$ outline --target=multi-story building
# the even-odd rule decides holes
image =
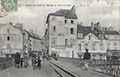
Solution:
[[[106,40],[107,45],[106,46],[107,50],[120,50],[120,33],[117,31],[113,30],[113,28],[112,27],[108,28],[106,27],[105,29],[105,27],[102,29],[106,37],[107,37],[107,42]]]
[[[0,24],[0,56],[3,56],[10,55],[10,56],[16,53],[17,52],[19,52],[21,55],[23,52],[23,35],[21,29],[20,31],[20,27],[21,27],[22,30],[22,24],[21,26],[14,26],[13,27],[12,23],[8,23],[10,24]]]
[[[91,26],[86,26],[78,25],[77,28],[77,39],[76,48],[77,50],[75,51],[78,51],[78,55],[81,57],[83,57],[84,52],[85,54],[85,49],[88,49],[92,56],[92,59],[106,59],[106,41],[107,39],[104,34],[100,29],[100,28],[99,24],[93,24],[92,22]]]
[[[28,37],[27,41],[24,41],[27,42],[26,44],[26,50],[29,50],[27,51],[28,52],[29,56],[32,56],[33,53],[35,53],[36,55],[41,55],[42,54],[42,50],[43,50],[43,45],[42,45],[42,41],[37,34],[33,33],[33,30],[27,31],[25,30],[25,32]],[[28,42],[27,41],[28,41]]]
[[[49,35],[47,36],[49,37],[45,36],[48,40],[48,46],[49,44],[48,49],[50,54],[55,54],[61,57],[76,57],[76,53],[74,49],[75,44],[76,40],[77,26],[77,17],[75,13],[75,8],[73,7],[69,10],[62,10],[64,9],[59,10],[54,13],[50,13],[47,18],[47,22],[48,26],[46,31],[47,31],[46,35]]]
[[[41,42],[44,40],[41,40],[37,34],[33,33],[32,29],[30,32],[24,29],[23,28],[23,24],[18,23],[14,26],[15,25],[11,25],[13,24],[11,23],[8,24],[0,24],[0,56],[7,56],[5,55],[10,56],[16,54],[16,52],[20,53],[21,57],[24,57],[24,55],[28,55],[29,57],[29,55],[34,53],[39,54],[43,53],[42,52],[43,46]]]
[[[114,29],[111,27],[107,29],[100,26],[100,22],[95,23],[95,25],[92,21],[91,26],[85,26],[78,24],[77,23],[77,17],[75,13],[75,8],[74,6],[69,10],[62,10],[64,9],[59,10],[54,13],[50,13],[47,18],[47,28],[45,32],[46,46],[48,48],[48,52],[52,55],[53,54],[57,55],[61,57],[81,57],[82,59],[84,52],[85,54],[85,49],[88,49],[92,56],[92,59],[106,59],[107,50],[120,50],[120,33],[111,29]]]

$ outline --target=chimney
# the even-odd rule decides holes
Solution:
[[[73,7],[71,9],[75,14],[76,9],[74,4]]]
[[[112,31],[113,31],[113,27],[110,27],[109,30]]]
[[[33,34],[33,30],[30,30],[30,33]]]
[[[94,25],[92,21],[91,24],[91,30],[94,30]]]
[[[15,27],[21,29],[19,30],[23,30],[23,23],[17,23],[15,26]]]
[[[13,25],[12,22],[9,22],[10,25]]]

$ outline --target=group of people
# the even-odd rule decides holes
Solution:
[[[32,62],[32,66],[34,70],[37,66],[38,69],[40,69],[41,65],[41,60],[39,55],[37,58],[35,54],[34,53],[31,60]]]
[[[35,57],[37,56],[34,54],[33,55],[31,58],[26,57],[28,56],[26,55],[23,57],[22,58],[18,52],[17,52],[14,57],[15,65],[16,68],[22,67],[20,68],[25,67],[26,68],[30,66],[29,63],[30,59],[31,59],[33,69],[35,69],[37,66],[39,70],[41,66],[41,61],[40,56]]]
[[[27,66],[29,66],[28,62],[29,60],[27,56],[24,56],[24,58],[20,56],[21,55],[17,52],[14,57],[15,65],[16,69],[17,68],[25,66],[23,67],[27,68]]]

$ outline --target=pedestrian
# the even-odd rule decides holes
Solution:
[[[37,55],[33,54],[32,59],[32,64],[34,70],[36,67],[36,56]]]
[[[40,56],[38,56],[37,65],[38,69],[40,69],[41,65],[41,61]]]
[[[88,51],[88,50],[87,48],[85,54],[84,52],[84,56],[83,61],[84,59],[84,65],[86,71],[88,68],[88,62],[91,57],[91,55]]]
[[[28,60],[29,60],[27,56],[24,56],[24,67],[27,68],[29,64],[28,65]]]
[[[21,69],[23,66],[23,58],[21,58],[20,61]]]
[[[20,60],[20,54],[17,52],[16,51],[15,58],[15,65],[18,69],[19,68]]]

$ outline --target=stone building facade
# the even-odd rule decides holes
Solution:
[[[73,8],[65,10],[62,9],[57,11],[54,13],[50,13],[47,18],[47,25],[48,23],[46,35],[49,35],[47,36],[49,37],[45,36],[48,40],[48,46],[49,44],[48,49],[50,54],[55,54],[61,57],[76,57],[76,53],[74,49],[75,44],[76,40],[77,26],[77,15],[76,17],[74,6]]]
[[[18,27],[20,26],[14,26],[10,23],[8,24],[0,24],[0,28],[1,26],[0,31],[0,56],[11,55],[17,53],[15,52],[19,52],[21,55],[23,51],[23,36],[22,32]],[[22,27],[21,28],[22,30]]]

